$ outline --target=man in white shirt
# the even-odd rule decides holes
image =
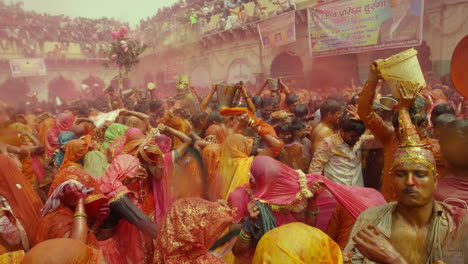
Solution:
[[[361,164],[361,150],[368,147],[374,143],[374,136],[368,135],[362,136],[366,129],[362,121],[353,120],[348,114],[340,120],[340,131],[326,138],[318,145],[309,168],[309,173],[314,174],[321,174],[339,184],[354,186],[364,186]]]

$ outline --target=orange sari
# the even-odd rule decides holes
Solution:
[[[189,134],[192,130],[191,124],[185,119],[181,117],[177,116],[174,116],[172,113],[168,112],[162,119],[161,117],[160,123],[162,123],[179,131],[185,134]],[[182,144],[181,140],[177,138],[174,138],[173,144],[174,144],[173,148],[175,149]]]
[[[39,227],[40,215],[40,211],[43,205],[40,199],[31,185],[19,170],[16,165],[11,159],[4,155],[0,155],[0,193],[7,201],[11,208],[11,210],[17,220],[19,220],[24,228],[30,244],[31,246],[36,236],[36,233]],[[20,248],[7,248],[8,251],[18,250]]]
[[[87,245],[78,240],[66,238],[59,238],[45,241],[37,245],[33,248],[25,255],[22,264],[47,264],[52,263],[75,264],[98,264],[102,263],[102,253],[101,251]]]
[[[203,161],[208,173],[208,179],[210,199],[211,201],[215,201],[219,199],[223,199],[222,191],[223,189],[223,181],[219,172],[220,164],[221,160],[222,144],[213,144],[207,146],[203,149],[201,154],[203,159]]]
[[[23,143],[21,137],[20,133],[18,130],[10,128],[5,129],[1,129],[0,134],[0,142],[13,146],[17,147],[21,147],[22,143]],[[20,155],[19,159],[22,165],[22,173],[26,178],[32,186],[36,186],[37,180],[36,174],[34,172],[30,153],[29,155],[22,157]]]
[[[59,171],[67,168],[73,166],[80,168],[82,168],[81,164],[77,163],[77,161],[84,157],[88,151],[89,145],[91,142],[91,136],[89,135],[83,138],[83,140],[79,139],[72,140],[68,143],[66,147],[64,159]]]
[[[48,132],[55,122],[55,118],[49,117],[51,118],[46,119],[40,123],[39,128],[38,134],[38,138],[42,144],[45,150],[46,149],[47,150],[52,148],[49,143],[47,137]],[[45,155],[48,155],[48,153],[46,150]]]

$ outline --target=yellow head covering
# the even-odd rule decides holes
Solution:
[[[314,227],[301,223],[296,222],[281,226],[270,231],[263,236],[259,242],[256,249],[252,264],[272,264],[276,263],[287,264],[304,264],[308,263],[327,264],[343,264],[341,249],[332,239],[320,230]]]

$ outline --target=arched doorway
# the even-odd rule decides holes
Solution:
[[[49,100],[55,102],[57,96],[58,97],[62,100],[69,101],[70,101],[79,97],[80,93],[76,88],[74,84],[71,80],[65,79],[61,74],[60,76],[56,78],[49,82],[48,87],[49,93]]]
[[[22,103],[27,101],[29,99],[26,95],[29,91],[30,90],[29,86],[25,80],[23,80],[15,78],[10,78],[5,81],[0,87],[0,100],[4,101],[11,105],[18,103]]]
[[[226,78],[226,83],[229,84],[233,84],[237,83],[241,81],[248,85],[251,84],[255,84],[256,80],[256,78],[254,72],[254,68],[252,64],[246,59],[242,58],[238,59],[234,59],[229,66]]]
[[[289,52],[282,52],[275,57],[272,62],[270,68],[270,77],[275,78],[281,77],[285,82],[292,89],[297,89],[304,88],[305,83],[304,78],[303,63],[300,57],[293,53]]]

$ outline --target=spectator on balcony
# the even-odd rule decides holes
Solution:
[[[278,5],[277,9],[275,10],[275,14],[278,15],[287,12],[291,11],[296,10],[296,0],[280,0],[276,2],[273,3],[276,5]]]
[[[227,9],[233,9],[237,7],[237,0],[224,0],[224,7]]]

